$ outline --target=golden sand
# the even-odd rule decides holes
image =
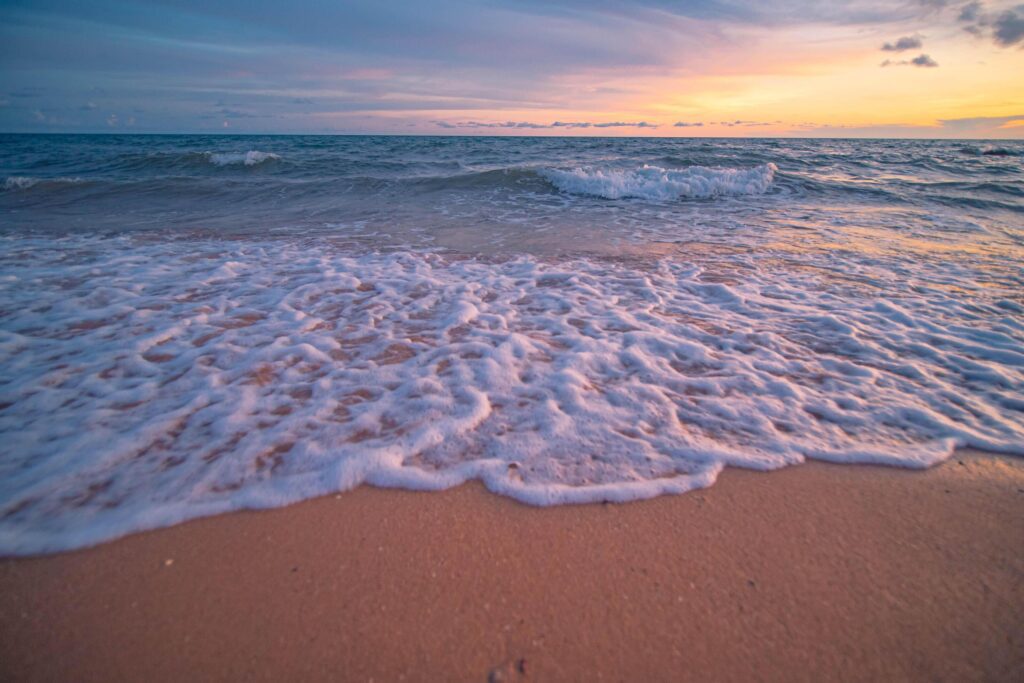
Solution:
[[[530,508],[470,485],[438,494],[365,488],[272,511],[236,513],[133,536],[91,549],[48,557],[0,560],[0,680],[151,681],[218,680],[462,681],[853,680],[1024,680],[1024,461],[962,452],[946,465],[924,472],[815,463],[770,473],[728,470],[710,490],[630,504]]]

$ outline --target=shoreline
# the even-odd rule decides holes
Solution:
[[[631,503],[530,507],[487,491],[478,481],[439,493],[365,487],[280,508],[207,517],[62,554],[0,560],[0,677],[9,680],[180,680],[184,678],[282,680],[544,680],[813,679],[1012,680],[1024,675],[1024,585],[1024,460],[959,450],[949,462],[925,471],[812,462],[767,473],[727,468],[711,488]]]

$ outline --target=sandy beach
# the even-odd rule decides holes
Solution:
[[[438,494],[364,488],[276,510],[230,514],[129,537],[84,551],[27,559],[6,559],[0,567],[0,677],[6,680],[353,680],[1019,680],[1024,673],[1024,589],[1024,462],[963,451],[949,463],[925,472],[814,463],[770,473],[728,470],[710,490],[630,504],[530,508],[470,485]]]
[[[1024,79],[1024,0],[629,2],[487,0],[281,1],[0,2],[0,567],[0,683],[407,682],[1024,683]]]

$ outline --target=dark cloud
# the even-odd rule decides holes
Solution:
[[[997,12],[988,11],[982,3],[975,1],[963,6],[958,17],[958,21],[967,25],[963,27],[965,31],[979,38],[990,37],[999,47],[1012,47],[1020,44],[1024,46],[1024,4],[1019,4],[1013,7]]]
[[[477,129],[489,128],[512,129],[539,129],[550,128],[550,125],[541,124],[523,121],[490,122],[470,121],[464,121],[448,125],[441,126],[446,127]]]
[[[642,121],[640,122],[618,122],[598,123],[594,123],[592,127],[599,128],[629,127],[644,128],[657,128],[659,125]]]
[[[556,121],[549,125],[543,127],[560,128],[609,128],[624,127],[647,128],[658,128],[658,124],[643,121],[635,122],[568,122]],[[697,126],[703,124],[693,124]]]
[[[704,126],[704,122],[676,122],[673,127],[700,127]]]
[[[1016,45],[1024,40],[1024,5],[1019,5],[1013,9],[1005,11],[998,15],[993,22],[993,37],[997,44],[1006,47]]]
[[[500,122],[490,122],[466,121],[454,124],[454,127],[463,128],[496,128],[519,129],[538,129],[551,127],[546,125],[523,121],[517,122],[512,121]]]
[[[918,49],[923,46],[921,38],[916,36],[907,36],[901,37],[893,43],[886,42],[880,49],[888,52],[902,52],[907,50]]]
[[[967,4],[962,7],[958,16],[958,21],[963,22],[975,22],[980,18],[980,14],[982,7],[982,2],[975,1]]]
[[[905,60],[895,61],[887,59],[880,64],[881,67],[898,66],[910,66],[930,68],[938,67],[940,65],[932,58],[926,54],[922,54],[910,60]]]
[[[767,122],[736,120],[728,121],[712,122],[712,125],[718,125],[728,127],[757,127],[774,125],[781,123],[781,121]]]

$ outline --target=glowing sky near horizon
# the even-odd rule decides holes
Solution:
[[[226,0],[205,3],[188,0],[139,1],[0,0],[0,132],[104,132],[399,133],[763,136],[776,135],[1024,138],[1024,3],[999,1],[895,0],[670,1],[666,0],[437,0],[433,2]]]

